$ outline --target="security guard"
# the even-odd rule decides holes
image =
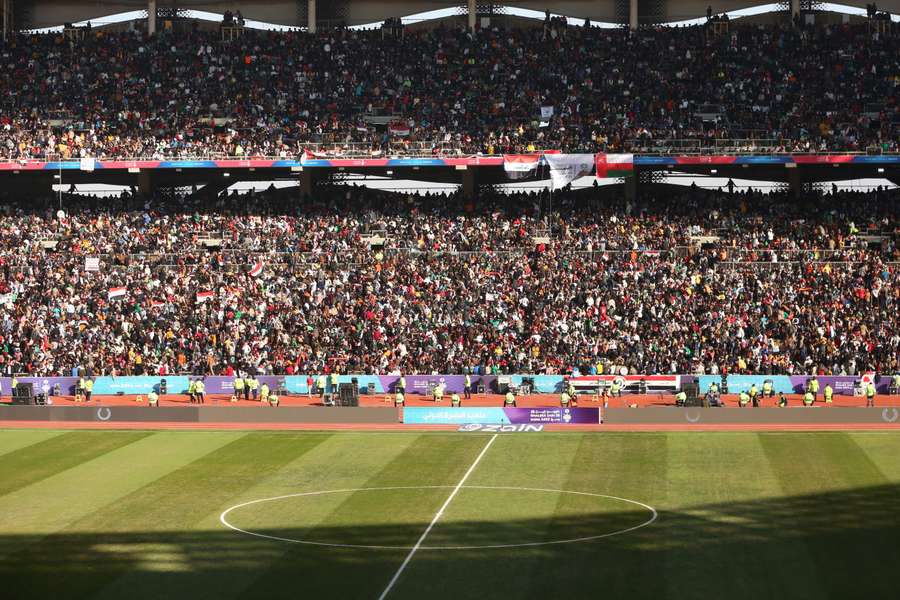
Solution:
[[[18,385],[18,381],[16,377],[14,376],[13,375],[11,382],[11,389],[10,394],[11,398],[14,394],[15,396],[16,391],[15,391]]]
[[[397,393],[396,391],[394,402],[397,407],[403,406],[405,405],[405,401],[404,394],[398,391]]]
[[[76,391],[76,395],[80,395],[83,400],[85,393],[85,379],[82,375],[79,379],[77,393]]]
[[[812,406],[815,400],[815,397],[811,390],[807,390],[803,397],[803,401],[805,406]]]
[[[748,405],[750,401],[750,397],[747,391],[741,391],[739,395],[739,406],[744,407]]]
[[[876,392],[875,386],[872,381],[869,381],[866,386],[867,407],[874,407],[874,403]]]
[[[188,393],[190,403],[195,403],[196,399],[196,382],[192,379],[189,380]]]
[[[451,396],[451,406],[454,407],[460,407],[461,405],[461,401],[460,397],[458,393],[454,392]]]
[[[339,376],[336,370],[330,374],[330,382],[331,388],[330,390],[332,394],[337,394],[338,392]]]
[[[892,389],[891,393],[896,394],[900,393],[900,374],[895,374],[892,378]]]
[[[816,400],[820,388],[818,380],[814,375],[808,382],[808,391],[812,393],[814,401]]]
[[[151,390],[148,395],[148,402],[149,406],[154,407],[158,406],[158,402],[159,396],[155,391]]]
[[[260,384],[258,379],[254,376],[249,379],[248,384],[245,390],[245,399],[249,400],[252,396],[252,400],[256,401],[258,397],[259,387]]]
[[[399,381],[397,385],[396,391],[402,394],[405,394],[406,390],[406,377],[401,374]]]
[[[270,406],[274,407],[278,407],[280,403],[279,397],[277,395],[273,394],[269,396],[268,401]]]
[[[205,402],[205,385],[202,379],[198,379],[195,384],[195,395],[199,403],[204,404]]]
[[[317,382],[316,385],[318,393],[320,398],[324,398],[326,391],[326,387],[327,379],[324,374],[320,374],[317,378]]]
[[[92,379],[89,378],[84,381],[84,394],[86,403],[91,401],[91,399],[94,382]]]
[[[618,379],[614,379],[612,383],[610,390],[610,397],[621,397],[621,385]]]
[[[560,403],[561,407],[566,408],[569,406],[570,399],[570,395],[567,391],[563,391],[560,396]]]
[[[750,399],[752,403],[753,407],[759,407],[759,393],[755,383],[751,385],[749,392]]]
[[[677,393],[675,398],[675,402],[676,406],[686,406],[686,397],[687,399],[686,393],[682,390]]]
[[[773,388],[772,381],[767,379],[763,383],[763,389],[762,391],[763,397],[774,397],[774,392]]]
[[[833,392],[833,388],[830,384],[826,384],[823,394],[825,403],[832,403]]]
[[[468,374],[465,375],[464,394],[465,399],[471,399],[471,390],[472,386],[471,381],[471,376]]]
[[[508,406],[517,407],[515,395],[511,391],[507,391],[504,401],[504,406],[506,407]]]
[[[779,394],[778,406],[781,407],[787,407],[788,403],[787,399],[782,391]]]
[[[234,379],[233,384],[234,395],[239,399],[244,393],[245,387],[244,380],[240,375],[236,375]]]
[[[260,390],[260,401],[264,403],[268,401],[270,389],[266,383],[262,383]]]

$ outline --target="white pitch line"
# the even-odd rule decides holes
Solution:
[[[380,596],[378,600],[384,600],[387,596],[402,574],[411,560],[444,512],[495,440],[499,434],[494,434],[487,443],[452,491],[411,550]]]

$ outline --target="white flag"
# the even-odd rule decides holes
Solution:
[[[576,179],[583,176],[592,174],[595,164],[595,158],[594,154],[547,154],[543,156],[549,165],[551,178],[554,188],[558,189],[564,187]]]
[[[80,159],[80,171],[93,172],[95,169],[95,158],[91,157],[84,157]]]

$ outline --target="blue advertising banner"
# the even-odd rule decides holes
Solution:
[[[509,424],[510,421],[503,408],[495,407],[473,407],[469,408],[459,407],[435,408],[429,407],[404,407],[403,412],[403,424],[425,424],[456,425],[473,423],[490,424]]]

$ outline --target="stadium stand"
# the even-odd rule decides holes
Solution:
[[[415,372],[567,373],[577,366],[583,373],[620,371],[623,366],[635,373],[827,373],[896,372],[900,365],[897,191],[803,195],[712,192],[689,188],[663,190],[629,201],[602,188],[556,192],[553,213],[543,212],[537,194],[481,195],[477,208],[464,198],[396,194],[336,185],[299,200],[295,190],[273,190],[248,196],[123,196],[118,199],[64,196],[65,213],[57,213],[57,198],[7,197],[1,219],[0,369],[5,373],[69,374],[76,367],[107,374],[175,373],[222,374],[229,366],[273,375],[338,370],[351,373]],[[86,257],[99,258],[98,272],[85,272]],[[552,235],[535,242],[533,231],[551,231]]]
[[[549,27],[526,29],[491,28],[474,33],[463,28],[409,30],[401,37],[383,36],[380,31],[331,30],[317,34],[247,31],[237,39],[223,40],[219,32],[192,31],[146,37],[135,32],[90,31],[79,40],[56,34],[16,34],[0,44],[4,73],[0,118],[0,159],[17,160],[92,157],[98,158],[295,157],[306,151],[338,149],[347,154],[422,152],[503,154],[542,150],[573,152],[667,152],[691,150],[726,138],[744,152],[898,151],[900,112],[896,96],[900,80],[900,35],[873,36],[865,26],[732,26],[729,35],[707,37],[703,27],[620,30],[568,26],[555,19]]]

